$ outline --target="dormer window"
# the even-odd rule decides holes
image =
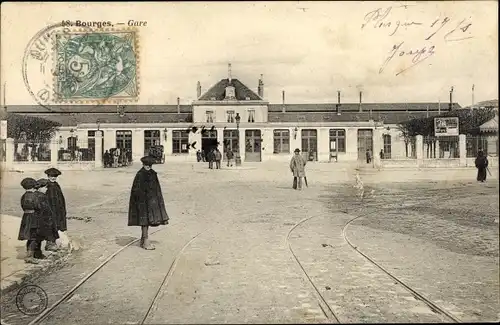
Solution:
[[[225,95],[225,99],[235,99],[235,88],[232,86],[227,86],[226,88]]]

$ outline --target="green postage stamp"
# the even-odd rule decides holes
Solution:
[[[116,101],[121,102],[129,100],[136,100],[139,93],[138,73],[137,36],[135,31],[114,31],[96,32],[72,32],[56,33],[54,47],[55,45],[56,64],[54,76],[55,101],[73,103],[102,101],[111,102]]]

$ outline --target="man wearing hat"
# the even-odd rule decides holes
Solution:
[[[61,173],[58,169],[54,168],[50,168],[45,171],[45,173],[48,177],[49,182],[47,184],[47,188],[46,195],[53,213],[54,213],[56,224],[58,230],[63,232],[67,230],[66,205],[65,198],[63,194],[60,186],[57,182],[57,177],[61,175]]]
[[[47,197],[43,190],[45,189],[49,182],[47,179],[39,179],[36,184],[35,188],[36,190],[35,194],[37,194],[40,201],[40,227],[39,229],[46,241],[45,251],[56,251],[59,249],[55,243],[59,237],[56,222],[55,215],[52,210]],[[39,246],[35,252],[35,259],[39,256],[43,257],[41,250]]]
[[[305,170],[306,160],[300,154],[300,149],[296,148],[294,152],[295,153],[293,157],[291,159],[290,165],[290,169],[293,174],[294,177],[293,186],[294,189],[297,189],[297,180],[298,182],[298,189],[302,191],[302,178],[306,176],[305,174]]]
[[[40,246],[42,239],[38,231],[39,224],[40,206],[39,198],[35,193],[36,180],[32,178],[26,178],[21,181],[21,186],[25,189],[25,193],[21,196],[21,206],[23,210],[23,215],[21,221],[18,240],[27,240],[27,255],[25,259],[25,263],[38,264],[38,260],[34,257],[36,249]]]
[[[134,179],[130,195],[128,221],[128,226],[140,226],[142,231],[140,246],[147,250],[152,250],[156,248],[149,242],[148,235],[149,226],[154,227],[168,224],[169,217],[166,211],[165,205],[159,181],[156,173],[152,168],[155,158],[148,156],[141,158],[143,166],[137,173]]]

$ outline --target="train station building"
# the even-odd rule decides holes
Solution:
[[[360,92],[358,103],[342,103],[339,96],[330,103],[293,104],[286,101],[286,94],[283,90],[281,103],[270,103],[266,100],[263,76],[255,80],[255,91],[229,73],[227,77],[216,82],[204,92],[199,82],[193,82],[193,92],[196,84],[196,100],[190,105],[181,105],[179,97],[176,105],[59,105],[44,107],[38,105],[28,106],[8,106],[8,112],[41,117],[58,122],[62,125],[55,135],[54,141],[58,143],[59,149],[68,147],[77,140],[79,148],[95,149],[96,141],[102,141],[102,151],[114,148],[131,149],[134,162],[146,154],[152,145],[164,145],[165,161],[177,161],[196,162],[196,150],[206,150],[217,145],[223,154],[229,149],[240,154],[242,162],[288,161],[297,147],[308,159],[321,162],[338,161],[365,161],[367,149],[374,156],[383,151],[386,158],[414,155],[414,146],[403,139],[397,127],[397,123],[416,117],[434,116],[449,109],[449,103],[365,103]],[[453,103],[453,109],[461,108],[457,103]]]

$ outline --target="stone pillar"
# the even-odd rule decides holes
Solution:
[[[298,149],[302,150],[301,141],[301,129],[297,127],[297,130],[295,130],[295,127],[291,127],[293,128],[290,128],[290,153],[293,154],[295,149],[298,148]]]
[[[346,160],[352,161],[356,161],[358,158],[358,129],[353,127],[349,127],[347,128],[346,129],[346,138],[345,142],[346,150]]]
[[[240,127],[239,132],[239,153],[242,163],[245,159],[245,150],[246,146],[245,139],[245,129],[241,129]],[[236,152],[235,154],[237,154]]]
[[[466,135],[464,134],[460,134],[459,137],[459,165],[460,167],[464,167],[467,165],[467,161],[466,157],[467,153],[466,148]]]
[[[57,166],[58,162],[59,141],[59,139],[60,138],[56,137],[52,139],[50,143],[51,155],[51,166],[53,167]]]
[[[165,139],[165,133],[163,133],[163,138],[164,144],[163,142],[164,148],[164,152],[166,157],[172,155],[173,151],[173,143],[172,138],[173,134],[172,129],[167,129],[166,137],[167,136],[166,141]]]
[[[5,164],[7,168],[11,168],[13,166],[14,160],[14,139],[10,138],[7,138],[6,141],[5,163]]]
[[[103,166],[102,146],[102,133],[98,131],[95,134],[95,168],[102,168]]]
[[[272,160],[273,153],[274,149],[274,132],[272,128],[266,128],[262,130],[263,134],[262,135],[263,140],[262,147],[262,161],[267,161]]]
[[[224,161],[226,160],[224,150],[223,133],[223,128],[217,128],[217,140],[219,144],[218,148],[220,151],[222,155],[222,161]],[[195,154],[197,150],[194,150]]]
[[[137,129],[133,131],[132,137],[132,157],[133,161],[139,161],[144,155],[145,157],[144,136],[144,130],[142,129]],[[160,137],[164,136],[160,133]]]
[[[383,147],[383,129],[374,129],[373,136],[373,148],[372,155],[375,169],[376,168],[380,168],[381,167],[381,163],[380,154],[379,156],[380,151]]]
[[[330,139],[329,128],[319,128],[318,131],[318,138],[317,142],[318,150],[318,161],[321,162],[329,162],[330,160]]]
[[[189,140],[188,142],[190,146],[189,147],[189,153],[187,159],[187,161],[193,162],[197,162],[196,155],[197,150],[201,148],[202,142],[202,137],[201,132],[195,132],[197,133],[189,132]],[[196,148],[197,149],[192,148],[192,143],[196,142],[195,146]]]
[[[417,167],[419,167],[423,166],[423,136],[421,135],[417,135],[416,138],[416,153]]]
[[[1,120],[0,123],[0,139],[5,140],[3,139],[7,139],[7,120]]]
[[[103,130],[104,140],[104,150],[108,150],[112,148],[116,147],[116,131],[114,130]]]

